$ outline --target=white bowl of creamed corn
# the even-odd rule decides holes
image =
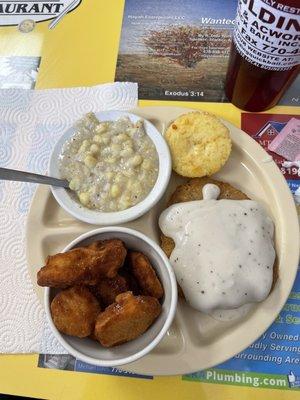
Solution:
[[[120,224],[136,219],[145,213],[157,203],[164,193],[168,184],[171,173],[171,158],[168,146],[160,133],[149,121],[142,119],[136,115],[119,111],[107,111],[96,113],[90,113],[81,118],[75,125],[66,131],[55,145],[49,162],[49,175],[68,180],[70,189],[55,187],[51,188],[53,194],[60,206],[77,219],[93,224]]]

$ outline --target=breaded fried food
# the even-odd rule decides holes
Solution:
[[[102,278],[111,278],[115,276],[119,268],[123,265],[127,251],[122,241],[117,239],[99,241],[88,247],[79,247],[66,252],[47,257],[45,266],[41,268],[37,275],[37,283],[41,286],[56,287],[63,288],[79,284],[94,285]]]
[[[103,347],[112,347],[132,340],[143,334],[161,313],[161,306],[156,298],[147,296],[135,296],[130,292],[126,292],[118,295],[115,302],[105,309],[105,311],[99,314],[96,320],[94,335]]]
[[[82,338],[91,335],[94,329],[96,317],[97,317],[101,310],[100,306],[97,300],[86,287],[80,286],[75,286],[58,293],[51,302],[51,313],[54,324],[59,331],[65,334]]]
[[[106,278],[102,280],[93,288],[93,292],[100,301],[102,305],[106,307],[115,302],[116,297],[120,294],[128,291],[129,287],[126,280],[123,276],[117,274],[114,278]]]
[[[128,256],[130,269],[134,277],[135,277],[143,295],[152,296],[159,299],[164,295],[164,291],[162,286],[157,276],[155,271],[151,265],[147,257],[143,254],[139,252],[129,251]]]
[[[213,184],[217,185],[220,189],[220,194],[218,198],[223,199],[242,200],[249,199],[246,194],[235,188],[229,184],[224,182],[218,181],[211,178],[204,177],[202,178],[195,178],[188,181],[188,182],[177,187],[173,194],[171,196],[166,208],[176,203],[198,200],[203,200],[202,190],[206,184]],[[161,234],[161,247],[169,258],[175,246],[174,242],[171,238],[164,236],[166,235]]]
[[[174,171],[185,177],[201,177],[214,174],[223,166],[229,157],[232,145],[228,128],[214,115],[207,112],[197,112],[188,113],[180,116],[170,124],[165,134],[165,138],[168,143],[171,152]]]
[[[118,274],[125,278],[128,287],[128,291],[131,291],[134,295],[138,295],[142,294],[140,288],[136,279],[132,273],[129,263],[129,252],[128,250],[127,254],[123,267],[119,270]]]
[[[91,243],[83,247],[93,250],[98,251],[103,251],[103,249],[110,245],[114,245],[118,244],[118,245],[122,244],[124,246],[123,242],[121,240],[117,239],[109,239],[105,240],[100,240],[94,241]]]

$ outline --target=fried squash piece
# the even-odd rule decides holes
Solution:
[[[100,306],[97,300],[86,287],[80,286],[75,286],[58,293],[51,302],[51,313],[54,324],[59,331],[65,334],[82,338],[91,335],[94,329],[96,317],[97,317],[101,310]]]
[[[163,288],[157,276],[155,271],[151,265],[149,260],[143,253],[131,251],[128,255],[130,269],[134,277],[135,277],[143,295],[153,296],[159,300],[164,294]]]
[[[123,266],[123,268],[119,270],[120,275],[125,278],[128,287],[128,291],[131,291],[134,295],[138,295],[142,294],[141,291],[141,290],[136,279],[130,271],[125,267],[125,269]]]
[[[73,249],[65,253],[61,253],[51,256],[46,259],[46,265],[40,269],[37,275],[37,283],[41,286],[56,287],[63,288],[79,284],[92,285],[96,285],[101,278],[111,278],[115,276],[119,268],[123,265],[127,251],[122,241],[117,239],[111,239],[113,240],[98,241],[87,247],[81,247]]]
[[[93,292],[100,301],[105,307],[115,302],[116,297],[120,294],[128,291],[129,287],[125,278],[117,274],[114,278],[106,278],[102,280],[93,288]]]
[[[115,302],[105,309],[105,311],[99,314],[96,321],[94,335],[103,347],[109,347],[116,346],[134,339],[143,334],[161,313],[161,306],[156,298],[147,296],[135,296],[130,292],[126,292],[118,295]]]

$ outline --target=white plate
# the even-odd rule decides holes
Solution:
[[[275,239],[279,268],[279,278],[272,292],[264,302],[257,304],[247,316],[235,322],[219,322],[204,314],[195,311],[180,300],[173,325],[161,343],[149,354],[138,361],[122,366],[125,370],[137,373],[159,375],[184,374],[211,367],[227,360],[247,347],[259,337],[273,322],[285,303],[293,284],[297,270],[299,254],[299,230],[297,214],[291,193],[279,169],[262,148],[244,132],[229,123],[224,121],[230,130],[233,143],[233,149],[229,160],[225,166],[215,177],[228,182],[245,192],[250,198],[260,201],[268,210],[275,223]],[[90,230],[90,225],[75,220],[60,208],[52,196],[49,188],[40,186],[36,191],[28,218],[27,233],[27,255],[30,274],[39,297],[43,304],[43,289],[36,286],[36,272],[43,264],[46,256],[60,251],[73,239],[80,234]],[[142,217],[124,225],[140,231],[159,243],[159,234],[157,224],[157,217],[166,204],[166,200],[178,184],[184,180],[173,174],[166,195],[155,207]],[[174,107],[146,107],[133,110],[134,113],[149,120],[162,132],[172,119],[191,110]]]

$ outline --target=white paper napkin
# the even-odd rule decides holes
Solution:
[[[0,90],[0,167],[4,167],[23,170],[44,174],[47,168],[49,157],[52,147],[61,134],[81,116],[90,111],[98,111],[108,109],[129,109],[137,106],[137,83],[115,83],[96,86],[65,89],[31,90],[14,89]],[[65,353],[64,349],[58,344],[46,323],[44,311],[37,298],[30,280],[26,262],[25,245],[25,233],[26,217],[32,196],[36,186],[31,184],[0,181],[0,353]]]

